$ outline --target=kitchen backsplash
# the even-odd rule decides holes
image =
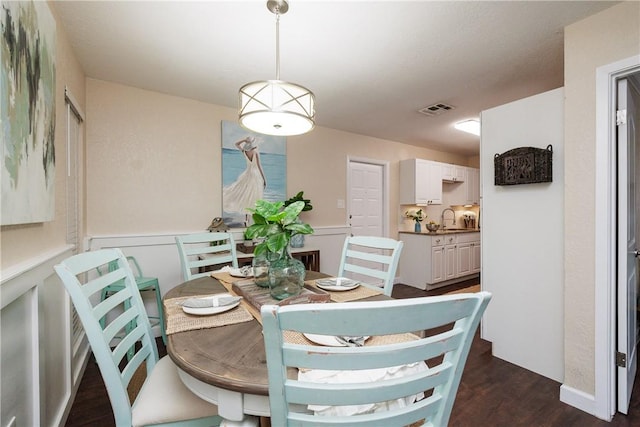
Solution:
[[[400,221],[400,225],[399,229],[403,231],[412,231],[414,227],[414,220],[405,217],[405,211],[422,209],[427,215],[426,220],[422,222],[422,229],[425,230],[424,224],[429,221],[434,221],[439,224],[441,223],[441,215],[444,209],[448,208],[452,208],[456,215],[456,224],[452,225],[452,215],[450,211],[445,212],[446,228],[465,228],[465,215],[471,217],[475,216],[475,227],[477,230],[479,223],[479,213],[480,207],[476,205],[469,207],[464,207],[460,205],[450,205],[455,200],[459,200],[458,196],[456,192],[460,184],[452,183],[443,183],[442,205],[419,206],[403,205],[399,207],[400,211],[399,215]]]

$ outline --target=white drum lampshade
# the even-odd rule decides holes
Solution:
[[[314,94],[309,90],[296,84],[278,80],[268,80],[249,83],[241,87],[239,91],[239,101],[240,105],[239,120],[242,126],[259,133],[271,135],[298,135],[311,131],[314,126],[315,111],[314,107],[315,99]]]

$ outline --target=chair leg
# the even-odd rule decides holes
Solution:
[[[154,288],[158,312],[159,324],[161,330],[161,334],[163,342],[166,346],[167,342],[165,327],[165,321],[163,305],[160,287],[158,281],[156,281]]]
[[[104,301],[107,297],[108,296],[108,292],[107,288],[104,288],[101,293],[100,302]],[[103,331],[106,325],[106,318],[107,314],[104,315],[99,321],[102,330],[103,328]]]
[[[128,323],[125,327],[126,335],[128,335],[137,325],[136,321],[132,319],[132,321]],[[133,357],[135,353],[135,345],[129,349],[127,353],[127,360],[129,360],[130,361]],[[127,311],[131,306],[129,299],[124,300],[124,310]]]

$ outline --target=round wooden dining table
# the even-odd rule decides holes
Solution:
[[[269,417],[268,380],[266,357],[261,325],[256,319],[250,321],[218,327],[180,332],[168,335],[167,340],[167,353],[179,369],[180,378],[191,391],[203,399],[218,405],[220,416],[225,419],[225,426],[257,426],[260,417]],[[179,284],[164,295],[164,299],[220,293],[228,291],[216,278],[206,276]],[[313,280],[329,276],[320,272],[307,271],[305,280]],[[364,299],[370,301],[390,298],[381,294]]]
[[[266,360],[261,324],[255,320],[221,327],[193,330],[167,335],[167,353],[179,369],[181,379],[190,390],[203,399],[218,405],[219,415],[227,421],[227,425],[257,425],[257,419],[245,415],[262,416],[269,416],[268,387]],[[206,276],[179,284],[164,295],[163,299],[228,292],[216,278]]]

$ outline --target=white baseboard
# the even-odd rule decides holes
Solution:
[[[596,413],[595,396],[576,389],[563,384],[560,388],[560,401],[583,411],[592,415],[597,416]]]

